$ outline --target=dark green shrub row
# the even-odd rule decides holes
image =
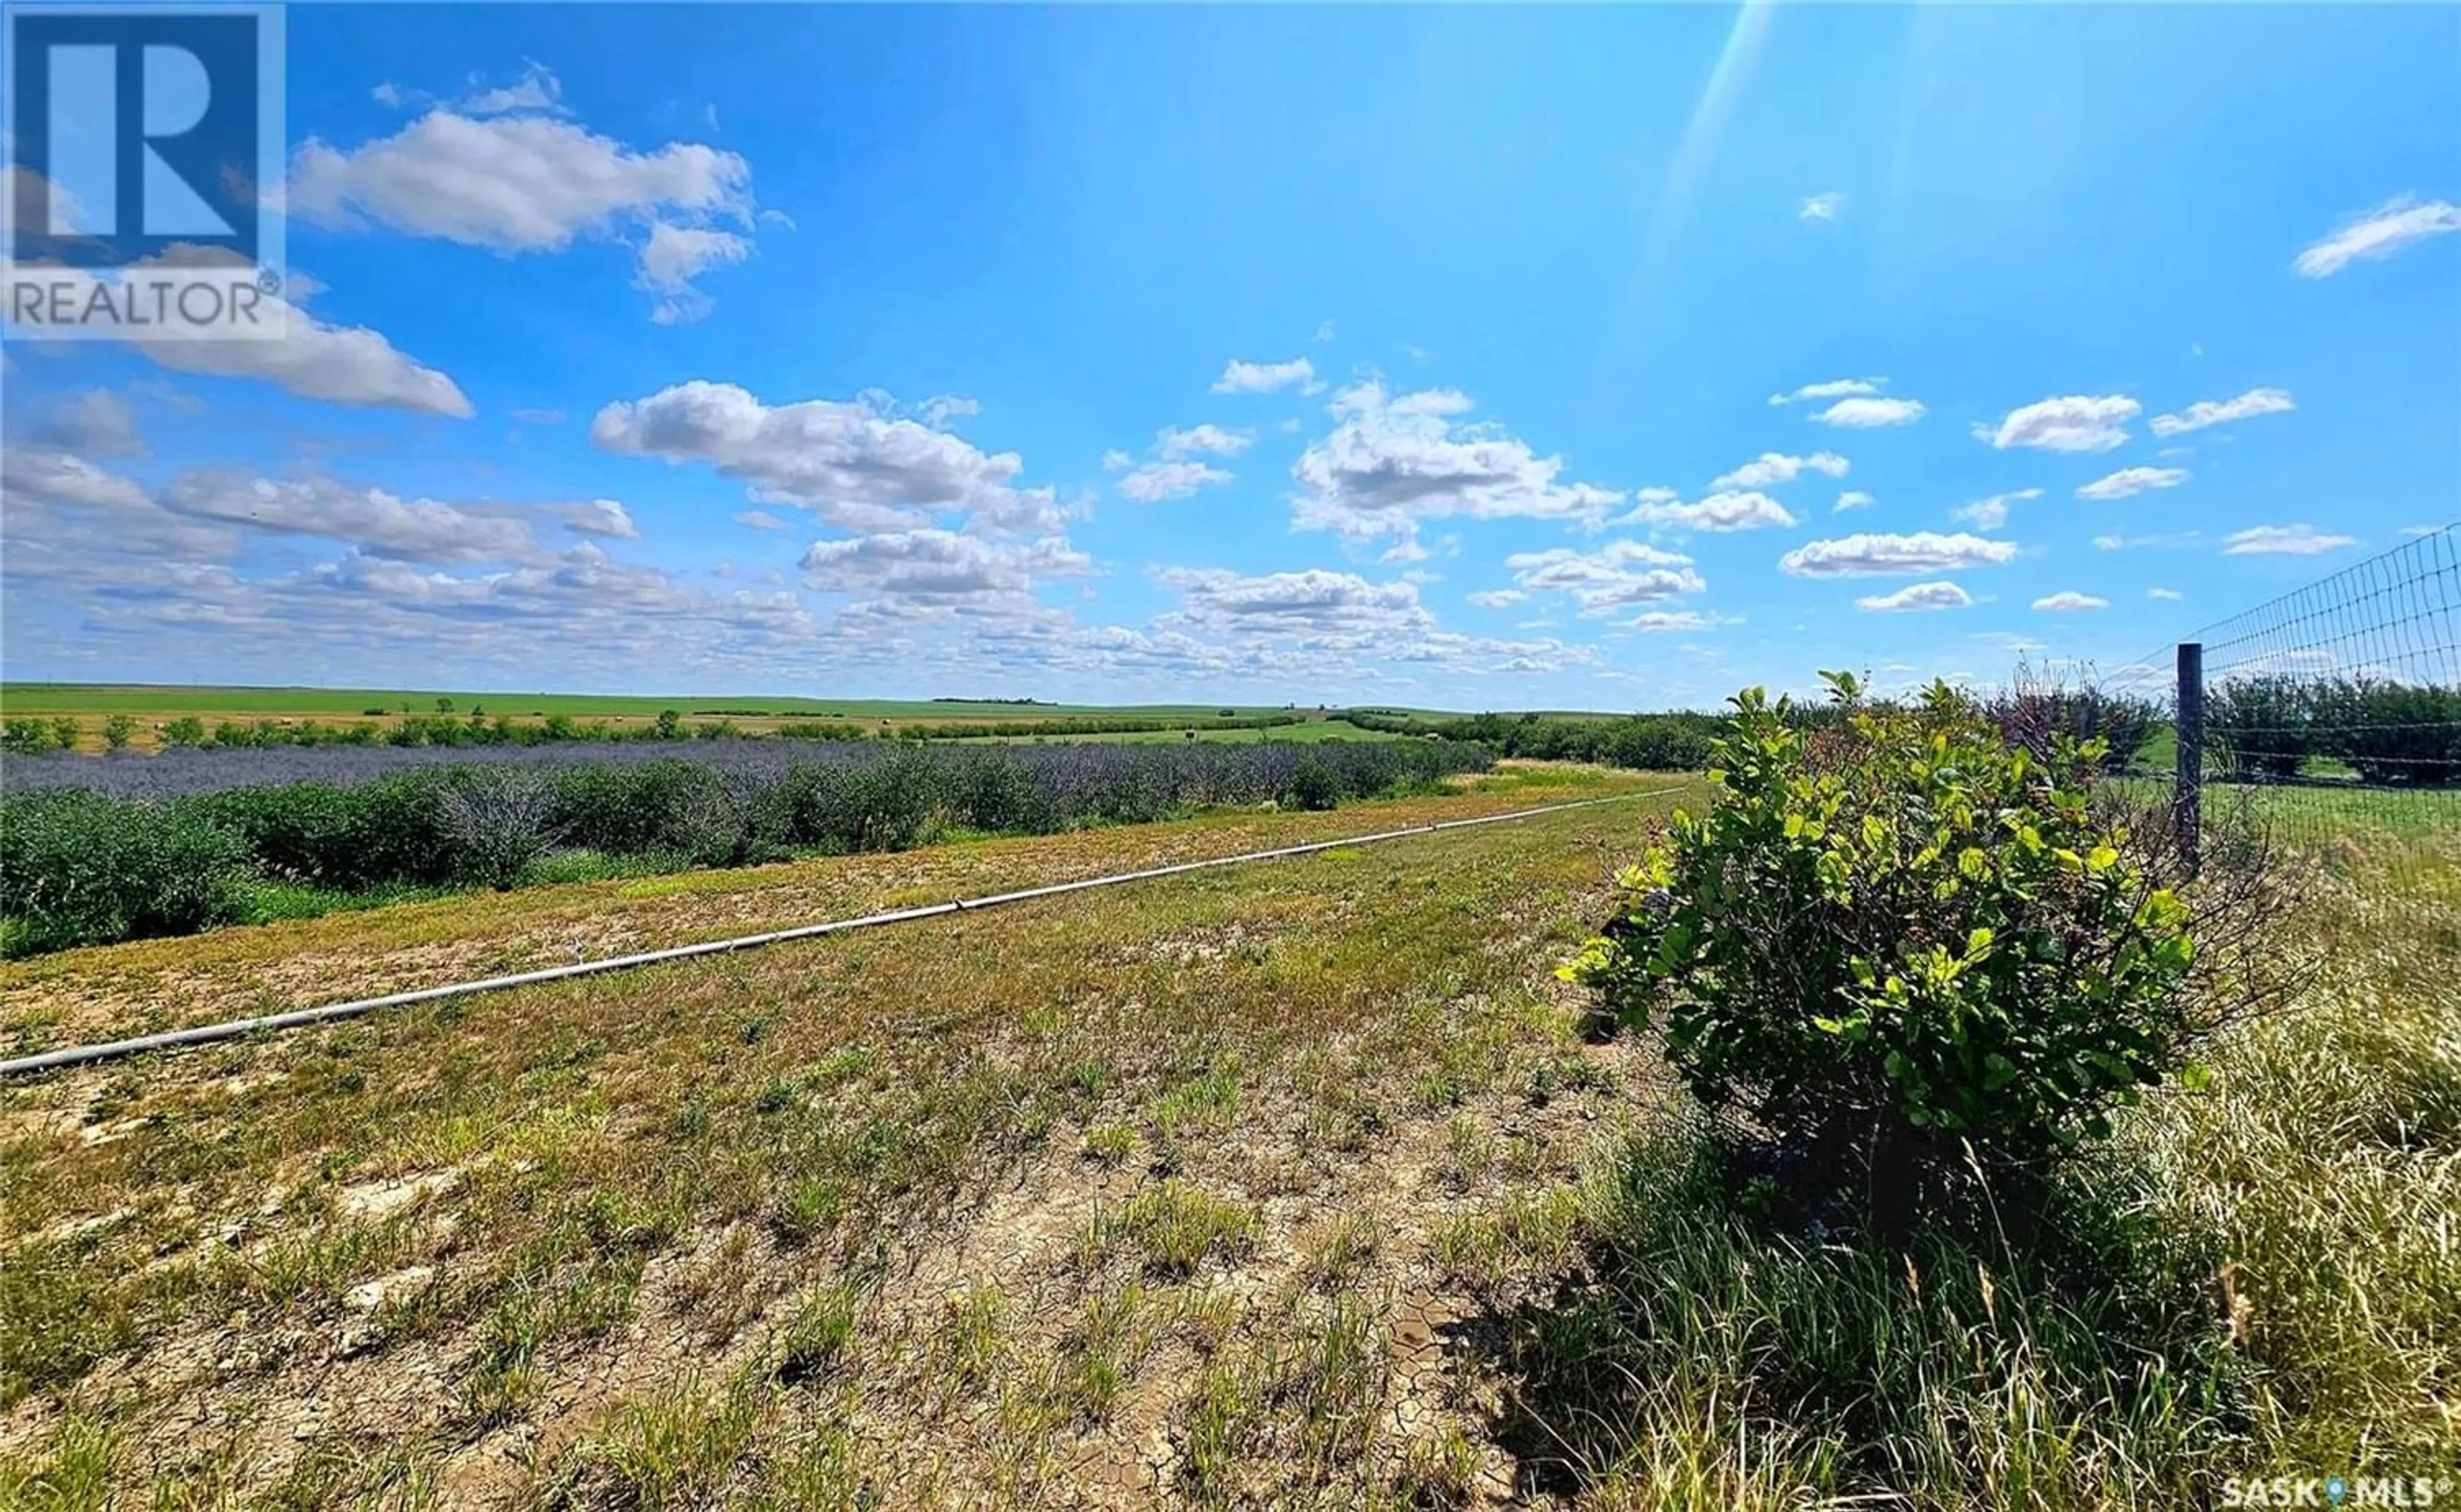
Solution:
[[[1483,744],[1500,756],[1588,762],[1641,770],[1677,771],[1700,769],[1707,763],[1710,743],[1720,725],[1718,716],[1683,712],[1602,717],[1496,713],[1430,720],[1410,715],[1354,710],[1338,716],[1365,730],[1428,735]]]
[[[252,722],[222,721],[209,730],[192,716],[172,721],[162,728],[163,744],[170,748],[260,749],[324,746],[464,747],[734,738],[743,734],[728,719],[685,722],[675,711],[666,711],[647,725],[622,726],[602,720],[579,721],[561,713],[532,722],[474,711],[466,716],[415,713],[386,727],[370,719],[342,724],[259,719]]]
[[[11,950],[32,952],[100,941],[191,932],[230,919],[248,858],[246,841],[192,806],[129,803],[75,789],[10,796],[0,820],[0,907],[11,926]]]
[[[0,799],[0,916],[11,921],[16,950],[185,932],[231,918],[231,893],[243,881],[293,884],[344,892],[447,884],[511,885],[548,849],[567,846],[683,865],[741,865],[814,850],[840,852],[907,848],[948,825],[987,832],[1048,832],[1091,822],[1144,822],[1209,803],[1268,800],[1316,809],[1486,766],[1483,749],[1444,742],[1333,742],[1320,749],[1265,745],[960,747],[895,743],[793,754],[763,744],[712,747],[730,760],[666,758],[553,765],[507,753],[486,762],[425,766],[352,783],[307,781],[159,798],[112,798],[79,788],[18,787]],[[186,760],[226,764],[232,758],[206,752]]]
[[[2269,674],[2227,679],[2207,689],[2204,715],[2207,742],[2214,758],[2231,774],[2251,780],[2280,780],[2300,777],[2318,758],[2343,761],[2364,781],[2380,784],[2427,785],[2461,781],[2461,688],[2394,683],[2362,677],[2310,678]]]

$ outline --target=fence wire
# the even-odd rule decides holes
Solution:
[[[2447,526],[2182,637],[2180,645],[2200,648],[2201,692],[2179,681],[2179,646],[2171,646],[2093,678],[2093,692],[2123,778],[2192,805],[2201,830],[2253,831],[2275,846],[2338,864],[2389,866],[2397,876],[2422,863],[2449,864],[2461,850],[2461,527]],[[2180,738],[2202,724],[2201,758],[2191,768],[2180,760]]]

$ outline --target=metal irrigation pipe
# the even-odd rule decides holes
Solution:
[[[256,1033],[289,1029],[359,1016],[384,1009],[547,983],[822,936],[1224,866],[1314,853],[1679,792],[1682,785],[1441,821],[1363,835],[1243,853],[792,927],[343,1002],[113,1041],[65,1048],[0,1061],[0,1077],[35,1075],[169,1048],[217,1042]]]

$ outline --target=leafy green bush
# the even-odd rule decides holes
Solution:
[[[2021,671],[2016,686],[1986,700],[1981,711],[2010,743],[2023,745],[2040,756],[2047,756],[2060,736],[2080,743],[2099,738],[2106,748],[2102,765],[2110,770],[2126,769],[2146,744],[2162,718],[2161,711],[2149,698],[2086,687],[2069,687],[2036,680],[2028,671]]]
[[[396,774],[347,787],[312,782],[227,790],[177,800],[242,839],[258,868],[271,879],[348,889],[396,882],[434,885],[453,879],[461,870],[441,822],[438,795],[446,774],[429,771]]]
[[[841,789],[842,806],[830,839],[858,851],[903,849],[917,843],[932,825],[941,799],[941,768],[927,750],[899,749],[849,772]]]
[[[32,718],[10,718],[0,722],[0,749],[18,754],[39,755],[55,749],[55,734],[51,724],[43,720]]]
[[[1592,762],[1641,770],[1689,771],[1705,765],[1719,722],[1714,715],[1680,712],[1611,717],[1489,713],[1436,720],[1388,712],[1351,709],[1338,716],[1364,730],[1479,742],[1504,756]]]
[[[1679,812],[1667,836],[1618,878],[1634,894],[1629,914],[1565,970],[1603,988],[1625,1017],[1662,1029],[1671,1062],[1708,1108],[1742,1115],[1780,1162],[1771,1175],[1814,1186],[1850,1175],[1863,1182],[1868,1216],[1886,1224],[1957,1182],[1967,1153],[1988,1173],[2038,1167],[2108,1127],[2107,1110],[2174,1074],[2194,1075],[2187,1054],[2213,1025],[2186,989],[2195,949],[2187,905],[2162,882],[2161,865],[2095,805],[2088,784],[2105,748],[2059,738],[2045,756],[2006,742],[1962,695],[1937,683],[1915,708],[1852,709],[1846,723],[1808,735],[1757,689],[1744,692],[1715,754],[1719,801],[1703,816]],[[1860,692],[1851,676],[1827,673],[1843,705]]]
[[[229,917],[246,850],[243,840],[185,804],[125,803],[77,790],[44,790],[10,796],[0,807],[0,911],[16,925],[12,945],[29,951],[141,937],[188,933]]]
[[[1340,777],[1328,762],[1312,756],[1301,760],[1295,769],[1290,787],[1283,799],[1289,806],[1311,810],[1329,810],[1337,807],[1342,795]]]
[[[135,720],[130,714],[120,713],[110,715],[105,721],[103,733],[107,749],[114,751],[123,750],[129,745],[135,730]]]

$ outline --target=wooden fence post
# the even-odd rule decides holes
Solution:
[[[2200,870],[2201,812],[2201,786],[2204,740],[2202,648],[2200,643],[2180,643],[2177,648],[2175,703],[2176,760],[2173,801],[2176,841],[2187,877],[2194,878]]]

